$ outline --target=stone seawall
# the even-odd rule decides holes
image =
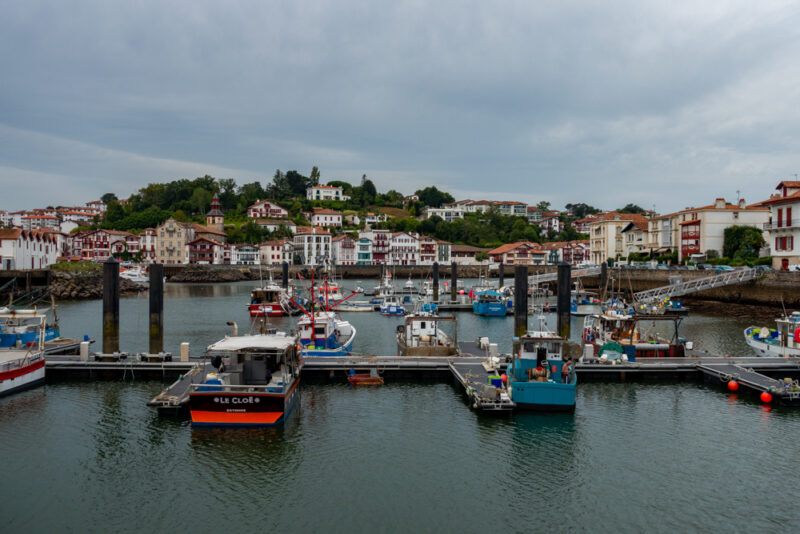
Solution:
[[[800,308],[800,272],[785,272],[775,271],[766,273],[756,280],[739,284],[711,289],[686,295],[682,300],[705,300],[730,303],[781,307],[781,301],[788,311]],[[670,276],[680,276],[683,282],[714,275],[714,271],[629,269],[609,269],[615,289],[619,287],[626,292],[637,292],[668,285]],[[599,277],[588,277],[581,279],[585,288],[599,290]]]

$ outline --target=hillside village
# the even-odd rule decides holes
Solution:
[[[106,261],[110,256],[144,263],[193,264],[276,265],[285,262],[297,265],[431,265],[435,262],[474,265],[497,263],[539,265],[567,262],[573,265],[647,259],[676,264],[701,256],[711,258],[724,255],[726,229],[748,227],[757,233],[748,252],[727,260],[768,262],[777,270],[800,264],[800,254],[794,248],[794,235],[800,227],[791,212],[800,213],[800,181],[780,181],[769,198],[752,204],[718,198],[707,204],[667,214],[616,211],[579,213],[575,210],[551,210],[546,202],[533,206],[517,201],[455,200],[446,193],[441,197],[452,201],[423,206],[419,193],[403,197],[394,192],[398,207],[363,206],[361,210],[341,209],[352,201],[345,184],[310,184],[305,189],[305,198],[259,199],[240,209],[244,216],[230,225],[216,191],[199,223],[162,209],[160,224],[140,229],[119,230],[109,223],[109,211],[123,208],[129,200],[91,200],[83,206],[61,206],[0,213],[0,256],[2,269],[39,269],[61,261]],[[482,247],[445,240],[439,234],[460,223],[491,225],[494,220],[507,221],[514,230],[507,235],[527,237]],[[246,239],[249,234],[266,239]]]

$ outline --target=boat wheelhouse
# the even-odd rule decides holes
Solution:
[[[750,326],[744,330],[745,340],[757,356],[768,357],[796,357],[800,355],[800,312],[794,311],[791,315],[776,319],[777,329],[771,329],[766,326],[762,327]]]
[[[400,316],[406,314],[406,310],[400,300],[397,296],[392,295],[384,298],[380,306],[380,314],[388,316]]]
[[[297,347],[297,337],[281,332],[272,332],[264,334],[227,337],[209,346],[206,352],[218,372],[208,374],[204,382],[190,385],[189,402],[192,426],[268,426],[283,423],[295,405],[299,394],[297,387],[300,381],[301,361]]]
[[[565,362],[563,349],[567,340],[543,328],[537,331],[530,331],[518,339],[520,349],[507,368],[507,391],[516,408],[545,411],[566,411],[573,410],[575,406],[577,376],[574,370],[565,377],[562,373]],[[539,319],[544,325],[544,317]],[[570,361],[565,365],[571,365]]]
[[[251,290],[250,301],[248,308],[251,317],[277,317],[287,315],[295,315],[300,313],[300,307],[295,303],[296,295],[294,289],[290,284],[287,290],[275,283],[271,279],[262,286]]]
[[[44,382],[45,376],[45,354],[44,345],[46,325],[46,317],[40,314],[31,317],[31,321],[37,330],[33,334],[33,339],[24,344],[20,342],[13,345],[0,348],[0,396],[15,392],[38,385]],[[0,321],[14,321],[20,319],[20,311],[0,314]]]
[[[411,314],[405,318],[404,324],[397,327],[397,340],[400,356],[453,356],[458,354],[457,335],[457,323],[455,317],[438,316],[430,313]],[[453,333],[452,338],[442,327],[444,323],[451,323]]]
[[[682,317],[673,315],[657,315],[629,314],[612,311],[603,314],[586,316],[582,336],[584,343],[592,345],[597,356],[603,360],[604,353],[608,350],[608,358],[620,357],[621,360],[634,361],[638,358],[667,357],[686,357],[686,349],[692,349],[692,344],[679,336],[679,327]]]
[[[43,334],[44,341],[51,341],[60,338],[60,330],[55,313],[55,308],[53,308],[54,319],[52,325],[47,325],[47,314],[49,310],[36,308],[28,309],[11,309],[5,308],[0,315],[0,348],[7,347],[23,347],[38,344],[42,333],[41,328],[41,322],[45,323]]]
[[[356,329],[347,321],[339,319],[334,311],[314,311],[307,313],[298,320],[298,326],[303,356],[346,356],[350,354],[356,333]]]

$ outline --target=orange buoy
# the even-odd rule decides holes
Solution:
[[[772,397],[771,393],[765,391],[761,393],[760,397],[762,401],[762,402],[767,403],[767,404],[772,402]]]
[[[739,387],[739,383],[738,382],[734,380],[730,380],[727,385],[728,389],[731,391],[738,391]]]
[[[504,384],[507,383],[508,376],[506,374],[502,374],[500,378]]]

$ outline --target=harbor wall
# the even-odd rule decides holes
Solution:
[[[756,280],[740,284],[706,290],[681,297],[687,301],[700,300],[774,307],[785,306],[787,310],[800,309],[800,272],[773,271],[765,273]],[[241,265],[164,265],[164,273],[170,283],[221,283],[250,280],[267,279],[272,273],[273,280],[281,280],[281,266],[264,267]],[[63,273],[56,271],[43,270],[34,272],[29,278],[25,272],[2,272],[8,277],[16,277],[20,286],[28,280],[35,288],[49,285],[58,299],[89,299],[102,297],[102,277],[100,271],[94,272]],[[668,285],[670,277],[679,276],[683,282],[712,275],[714,271],[679,269],[671,270],[649,269],[609,269],[609,275],[612,280],[609,285],[628,293],[642,291]],[[380,274],[380,266],[339,266],[336,271],[338,276],[348,279],[358,280],[376,279]],[[398,282],[409,277],[417,281],[428,277],[432,271],[432,266],[395,266],[390,269]],[[486,274],[486,266],[458,265],[457,275],[462,278],[477,278]],[[599,276],[580,278],[584,288],[596,291],[601,291]],[[532,266],[528,268],[529,274],[555,272],[556,266]],[[292,277],[299,273],[307,278],[310,274],[309,267],[291,266],[290,271]],[[121,279],[121,290],[123,294],[137,291],[137,285]],[[450,265],[446,263],[447,268],[440,268],[440,277],[447,279],[450,275]],[[499,269],[489,270],[489,277],[497,278]],[[550,287],[555,292],[555,282]]]

